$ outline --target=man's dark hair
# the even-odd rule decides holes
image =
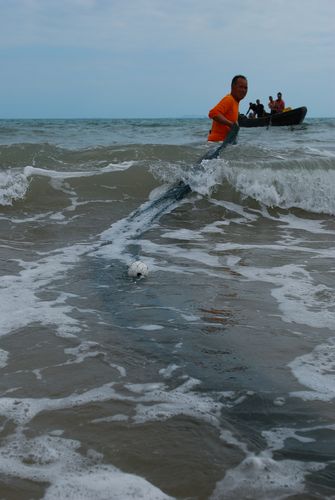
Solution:
[[[243,75],[237,75],[233,77],[231,84],[231,86],[235,85],[238,79],[241,78],[245,80],[247,80],[247,78]]]

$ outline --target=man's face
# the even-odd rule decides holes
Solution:
[[[234,85],[233,84],[231,93],[236,100],[239,101],[243,99],[246,96],[248,88],[248,83],[246,79],[242,78],[238,78]]]

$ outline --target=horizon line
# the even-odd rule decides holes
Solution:
[[[204,115],[182,115],[180,116],[163,116],[155,117],[151,116],[127,117],[100,117],[96,116],[86,117],[78,117],[74,116],[62,117],[32,117],[0,117],[0,121],[11,120],[162,120],[185,119],[205,119],[209,120],[208,116]],[[335,118],[335,116],[315,116],[317,115],[309,116],[306,115],[306,118],[316,118],[331,119]]]

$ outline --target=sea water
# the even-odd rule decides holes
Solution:
[[[296,127],[240,129],[237,145],[226,148],[218,159],[198,162],[206,151],[207,119],[143,120],[0,120],[0,217],[1,239],[0,272],[0,359],[1,381],[0,414],[0,497],[7,499],[255,499],[335,499],[335,219],[335,119],[310,119]],[[192,192],[159,213],[152,208],[168,187],[181,180],[190,185]],[[149,277],[134,280],[126,275],[130,262],[141,259],[149,267]]]

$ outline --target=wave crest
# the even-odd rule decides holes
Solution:
[[[5,206],[10,206],[16,201],[24,198],[28,189],[29,185],[29,181],[26,175],[22,173],[14,173],[10,171],[0,172],[0,205]]]
[[[222,171],[223,179],[227,181],[234,189],[241,193],[244,198],[250,197],[263,204],[270,207],[277,207],[286,209],[295,208],[299,208],[309,212],[335,215],[335,170],[320,167],[312,169],[304,167],[297,160],[296,164],[290,162],[289,168],[276,169],[260,165],[251,167],[231,165],[226,163],[222,164]]]

